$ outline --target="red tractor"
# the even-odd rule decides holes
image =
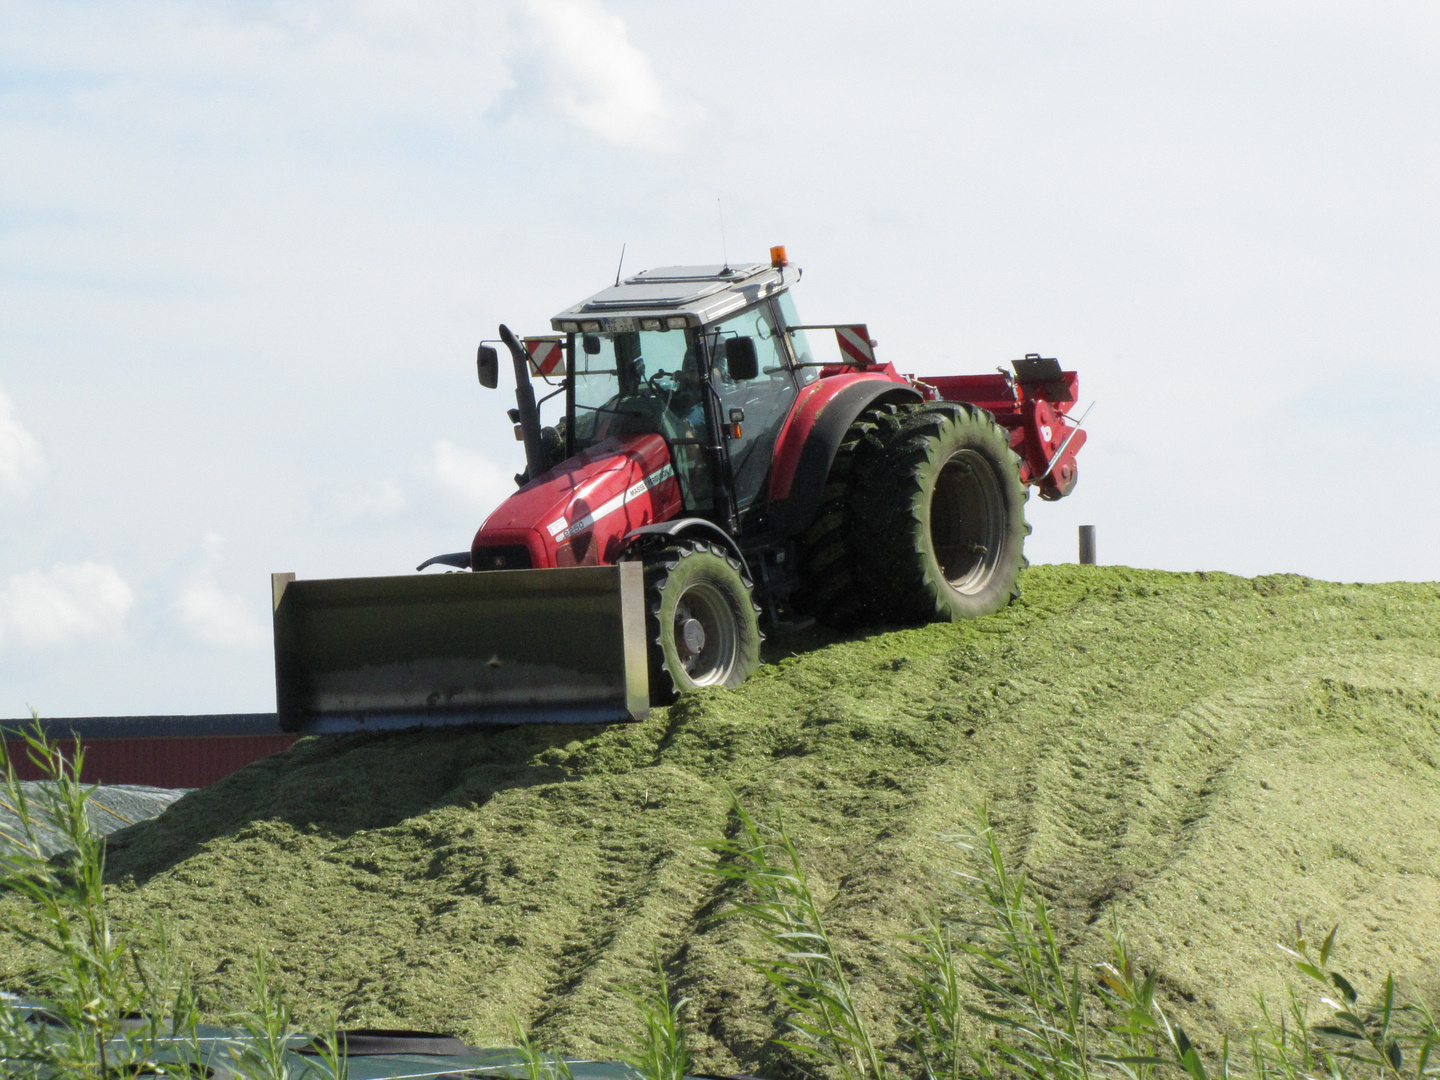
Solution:
[[[528,462],[517,491],[483,522],[469,550],[426,560],[470,573],[294,582],[293,575],[275,575],[277,703],[282,725],[292,730],[335,731],[448,723],[593,722],[638,719],[682,690],[740,684],[759,663],[762,628],[782,631],[817,620],[841,628],[972,618],[994,612],[1018,595],[1029,485],[1052,501],[1072,491],[1085,434],[1064,410],[1076,400],[1078,378],[1051,359],[1029,354],[1008,373],[915,378],[877,361],[865,325],[816,326],[799,320],[789,291],[801,276],[777,247],[769,264],[668,267],[635,274],[554,317],[553,335],[518,339],[502,325],[499,338],[514,363],[517,405],[510,414]],[[491,389],[498,384],[499,353],[483,343],[478,353],[479,381]],[[816,361],[808,334],[834,330],[839,355]],[[541,423],[544,404],[553,402],[554,424]]]

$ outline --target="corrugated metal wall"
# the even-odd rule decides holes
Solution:
[[[81,778],[86,782],[104,784],[140,784],[169,788],[192,788],[205,786],[257,760],[289,748],[297,736],[276,734],[268,736],[230,736],[106,739],[82,740],[85,757]],[[25,744],[11,741],[6,744],[19,777],[27,780],[42,779],[40,772],[26,757]],[[61,740],[56,743],[67,755],[73,753],[74,743],[70,740]]]
[[[49,719],[40,721],[42,732],[67,754],[74,752],[74,736],[78,735],[86,754],[81,779],[92,784],[141,784],[169,788],[203,787],[255,761],[289,748],[298,736],[278,732],[274,714],[228,714],[207,716],[122,717]],[[26,744],[15,736],[16,728],[30,728],[32,721],[5,721],[6,749],[20,779],[42,779],[38,769],[29,761]]]

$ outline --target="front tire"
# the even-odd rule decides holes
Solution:
[[[759,666],[761,634],[750,580],[744,575],[742,564],[718,545],[697,541],[664,546],[645,560],[645,569],[652,705],[672,704],[680,692],[711,686],[730,688],[740,685]]]
[[[873,610],[887,623],[906,624],[974,618],[992,613],[1019,596],[1018,575],[1026,563],[1022,546],[1030,530],[1023,513],[1028,492],[1020,479],[1018,458],[1011,449],[1008,434],[988,412],[968,404],[943,402],[912,407],[881,453],[865,461],[852,494],[852,519],[860,525],[858,553]]]

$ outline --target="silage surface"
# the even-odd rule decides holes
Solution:
[[[730,789],[762,820],[780,814],[802,851],[883,1037],[896,1038],[907,998],[896,945],[929,902],[950,903],[948,847],[937,838],[973,823],[972,806],[987,802],[1006,851],[1056,907],[1069,952],[1080,963],[1098,958],[1112,915],[1124,927],[1141,962],[1160,973],[1162,998],[1202,1041],[1242,1028],[1254,1014],[1253,994],[1282,988],[1282,958],[1273,943],[1297,917],[1319,928],[1341,923],[1341,968],[1369,987],[1390,968],[1426,992],[1440,970],[1440,594],[1435,584],[1334,585],[1286,575],[1261,579],[1065,566],[1028,570],[1023,601],[990,619],[842,640],[772,664],[740,690],[693,695],[643,724],[600,729],[470,729],[313,739],[184,799],[159,818],[120,834],[109,855],[120,917],[138,926],[161,914],[177,931],[210,1001],[241,1000],[254,949],[270,949],[285,989],[312,1023],[335,1006],[347,1024],[440,1029],[486,1045],[505,1044],[512,1013],[552,1047],[604,1054],[632,1018],[622,995],[659,957],[691,1004],[698,1071],[791,1071],[767,1044],[783,1027],[759,976],[739,963],[753,945],[741,926],[709,920],[725,898],[705,845],[726,830]],[[0,985],[24,984],[33,958],[0,948]]]

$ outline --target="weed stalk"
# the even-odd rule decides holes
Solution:
[[[656,958],[654,978],[643,990],[627,995],[637,1011],[639,1024],[630,1031],[630,1044],[616,1055],[638,1072],[642,1080],[683,1080],[687,1073],[691,1059],[682,1013],[690,999],[673,997],[662,961]]]
[[[780,1043],[834,1068],[846,1080],[890,1080],[890,1067],[878,1051],[856,1002],[840,955],[825,922],[822,906],[812,891],[800,856],[781,821],[773,829],[761,828],[732,794],[732,812],[740,828],[735,837],[711,845],[720,858],[712,872],[743,886],[751,899],[732,904],[725,913],[745,919],[773,951],[773,955],[748,958],[744,962],[763,974],[789,1012],[788,1025],[800,1038]]]

